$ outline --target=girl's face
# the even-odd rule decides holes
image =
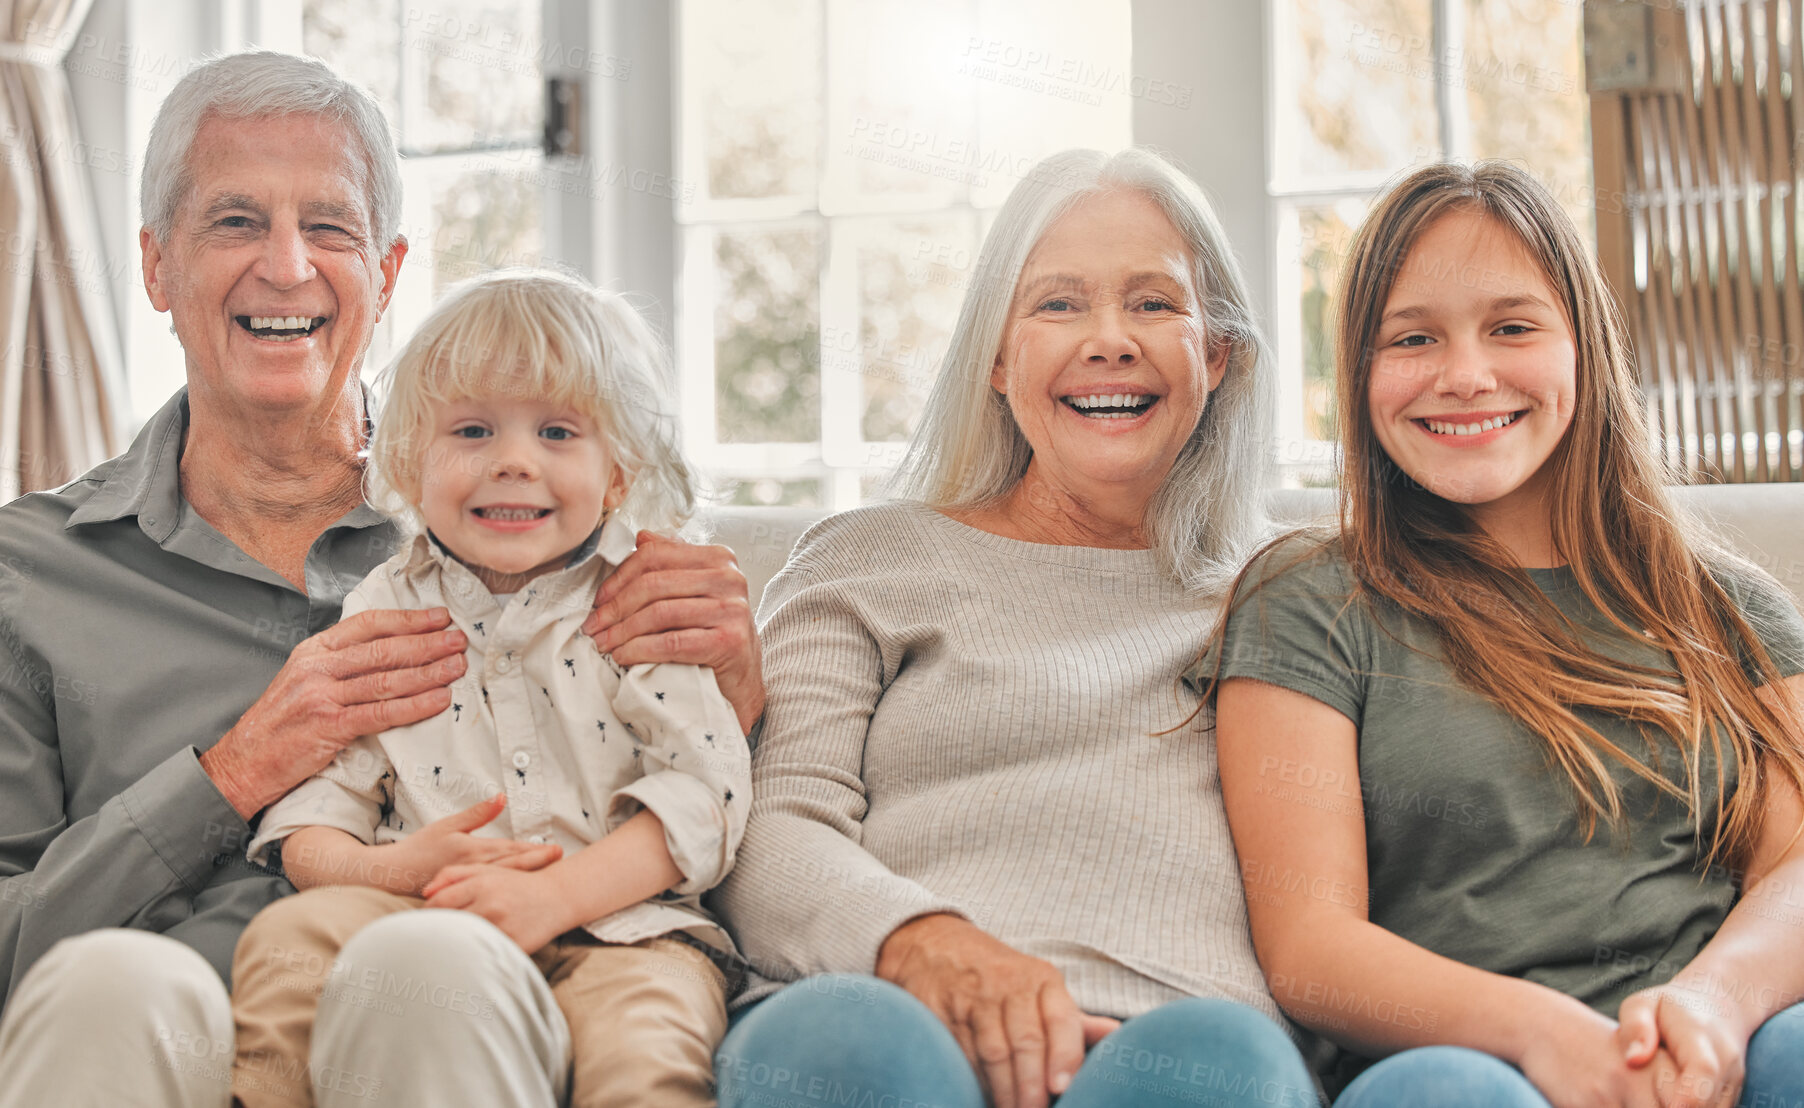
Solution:
[[[625,479],[593,422],[586,414],[533,398],[495,395],[454,401],[439,408],[431,425],[421,472],[421,512],[432,533],[461,562],[468,566],[493,591],[512,591],[537,576],[564,566],[570,555],[599,525],[607,509],[617,506],[625,491]]]
[[[1408,476],[1439,497],[1471,507],[1475,520],[1500,540],[1496,526],[1527,510],[1545,526],[1544,486],[1548,461],[1571,423],[1576,386],[1576,343],[1560,299],[1525,246],[1499,222],[1476,212],[1454,211],[1440,217],[1420,234],[1395,281],[1375,335],[1369,386],[1369,409],[1375,435],[1387,454]]]

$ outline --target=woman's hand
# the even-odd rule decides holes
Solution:
[[[1748,1037],[1734,1027],[1721,1003],[1671,984],[1637,992],[1624,1000],[1619,1010],[1618,1046],[1630,1066],[1642,1066],[1658,1052],[1669,1056],[1677,1069],[1670,1081],[1659,1083],[1661,1108],[1733,1108],[1741,1094]]]
[[[1574,999],[1561,1006],[1561,1016],[1539,1030],[1515,1062],[1527,1078],[1555,1108],[1666,1108],[1660,1090],[1672,1087],[1678,1068],[1664,1051],[1650,1051],[1637,1062],[1631,1063],[1624,1051],[1617,1024]]]
[[[498,794],[461,811],[428,824],[399,842],[375,849],[388,853],[389,870],[383,886],[391,891],[424,897],[426,886],[447,867],[462,865],[494,865],[521,871],[538,870],[561,859],[563,849],[555,844],[532,844],[509,839],[476,836],[473,832],[495,819],[505,807],[506,794]]]
[[[920,917],[896,929],[884,943],[876,969],[877,976],[901,986],[927,1006],[951,1031],[998,1108],[1045,1108],[1051,1095],[1062,1094],[1083,1061],[1085,1049],[1111,1032],[1119,1022],[1082,1013],[1070,995],[1058,970],[1047,962],[1020,953],[969,922],[954,916],[938,914]]]
[[[576,924],[567,921],[569,905],[556,883],[546,875],[493,864],[448,865],[425,887],[426,907],[465,910],[486,918],[530,955]]]
[[[581,629],[621,666],[673,662],[711,667],[722,694],[734,707],[743,731],[748,733],[762,714],[764,701],[760,651],[748,598],[748,584],[731,550],[723,546],[693,545],[640,531],[637,548],[601,585],[594,610]]]

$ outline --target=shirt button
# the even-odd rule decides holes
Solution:
[[[530,757],[525,751],[517,751],[514,755],[512,760],[514,766],[518,769],[525,769],[530,763]]]
[[[504,656],[496,661],[495,668],[498,673],[505,674],[511,672],[513,665],[512,660]]]
[[[545,844],[549,841],[547,837],[543,835],[533,835],[528,838],[531,843],[540,845]]]

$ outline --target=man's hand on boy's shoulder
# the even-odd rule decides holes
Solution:
[[[722,694],[733,706],[743,729],[748,732],[762,713],[764,702],[760,654],[745,579],[730,548],[716,545],[695,545],[640,531],[637,549],[603,582],[596,599],[596,607],[582,629],[622,666],[652,663],[681,663],[711,667]]]
[[[233,808],[246,820],[327,765],[342,747],[364,734],[372,734],[432,717],[450,705],[449,684],[464,673],[466,637],[452,626],[445,608],[403,611],[365,611],[349,617],[298,644],[265,691],[221,739],[200,756],[200,763]]]

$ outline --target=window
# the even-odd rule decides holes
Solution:
[[[373,91],[393,123],[402,157],[404,200],[402,227],[410,240],[405,272],[365,361],[366,377],[379,369],[449,284],[491,268],[543,263],[543,81],[539,62],[546,48],[539,5],[485,0],[436,0],[431,5],[404,4],[399,0],[302,0],[298,48],[323,59]]]
[[[1577,0],[1275,0],[1270,21],[1272,142],[1269,188],[1276,230],[1276,308],[1273,326],[1281,370],[1279,435],[1282,442],[1323,444],[1289,459],[1304,480],[1323,481],[1334,433],[1332,339],[1329,310],[1351,235],[1385,180],[1417,164],[1444,158],[1520,158],[1548,184],[1582,229],[1591,228],[1590,146],[1582,48],[1582,4]]]
[[[940,363],[988,222],[1018,179],[1044,155],[1073,145],[1115,149],[1131,142],[1130,10],[1127,0],[1050,0],[1027,9],[999,0],[924,0],[901,5],[844,0],[682,0],[679,19],[677,220],[681,254],[677,347],[687,448],[709,472],[738,482],[733,497],[739,503],[852,507],[899,456]]]
[[[1029,11],[1004,0],[924,0],[904,5],[845,0],[682,0],[672,5],[673,121],[630,118],[628,126],[676,126],[674,163],[657,176],[667,194],[677,289],[633,288],[655,302],[675,300],[675,346],[686,448],[741,503],[850,507],[860,502],[899,455],[939,366],[985,228],[1013,185],[1041,156],[1074,145],[1116,149],[1131,142],[1130,0],[1048,0]],[[398,127],[407,195],[408,273],[365,364],[373,370],[449,282],[501,264],[536,264],[555,249],[544,232],[544,178],[559,171],[540,154],[542,61],[566,45],[541,31],[561,7],[458,0],[421,7],[394,0],[303,0],[298,45],[372,87]],[[660,80],[649,67],[635,79]]]

